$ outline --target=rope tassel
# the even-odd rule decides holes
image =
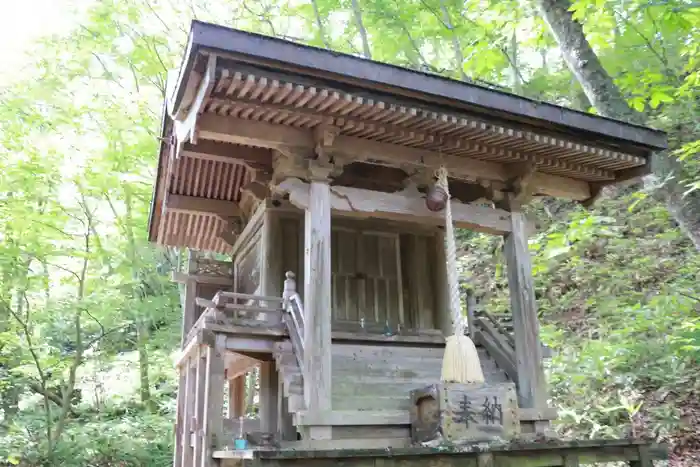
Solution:
[[[441,380],[445,382],[468,383],[484,383],[484,378],[477,350],[471,339],[465,334],[466,324],[461,312],[456,255],[456,246],[447,174],[446,168],[442,167],[437,171],[437,186],[445,192],[447,197],[445,208],[445,249],[448,285],[450,301],[450,309],[453,326],[453,335],[446,339],[446,345],[444,354]]]

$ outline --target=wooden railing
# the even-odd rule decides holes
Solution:
[[[303,364],[304,356],[304,314],[302,301],[296,290],[295,274],[287,271],[284,283],[283,304],[285,312],[283,318],[285,324],[288,332],[294,353],[303,377],[304,373],[304,368]]]
[[[201,315],[189,331],[185,342],[191,341],[203,327],[205,323],[214,324],[222,326],[269,326],[273,327],[281,324],[283,299],[279,297],[262,296],[233,292],[219,291],[211,300],[200,297],[196,298],[196,304],[205,309]]]

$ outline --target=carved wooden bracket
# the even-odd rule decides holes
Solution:
[[[511,171],[513,177],[510,181],[510,187],[513,195],[509,201],[513,207],[516,206],[522,206],[526,204],[532,199],[536,187],[534,183],[533,183],[536,172],[536,166],[532,163],[523,163],[521,164],[512,164]]]
[[[223,240],[230,245],[233,245],[240,234],[244,228],[244,224],[243,220],[239,217],[230,217],[225,219],[226,223],[220,232],[218,236]]]

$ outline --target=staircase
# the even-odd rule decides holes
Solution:
[[[432,344],[418,344],[408,345],[389,340],[376,342],[371,341],[334,339],[332,347],[332,407],[333,411],[332,448],[359,447],[398,447],[407,445],[410,441],[410,391],[433,384],[440,381],[444,348],[444,343],[437,341]],[[303,416],[305,410],[303,391],[303,329],[299,326],[303,319],[303,308],[297,295],[286,297],[286,315],[284,319],[290,338],[276,343],[273,353],[289,412],[293,414],[296,427],[303,438],[305,431]],[[486,381],[490,383],[502,383],[512,380],[484,345],[476,345]]]

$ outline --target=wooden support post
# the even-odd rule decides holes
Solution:
[[[267,361],[260,364],[260,394],[259,403],[260,411],[259,411],[261,431],[271,433],[277,433],[278,403],[278,375],[276,370],[274,361]]]
[[[304,397],[307,411],[315,415],[323,414],[331,411],[331,267],[331,226],[330,189],[327,177],[329,170],[315,166],[311,171],[311,181],[309,190],[310,204],[305,216],[305,247],[304,252],[305,274],[304,280],[305,314],[304,338],[305,342],[304,361]],[[310,430],[310,438],[315,439],[330,439],[330,427],[320,427]]]
[[[193,425],[196,407],[196,395],[197,367],[190,364],[189,359],[185,366],[181,367],[181,371],[186,373],[184,396],[184,411],[181,444],[182,442],[181,463],[176,465],[183,467],[194,467],[194,451],[192,443]]]
[[[284,394],[284,383],[283,379],[278,377],[278,400],[277,404],[278,412],[277,426],[281,441],[296,441],[296,429],[293,422],[292,414],[289,412],[288,401]]]
[[[173,462],[173,467],[182,467],[182,462],[184,446],[183,439],[186,433],[184,430],[185,406],[186,394],[186,385],[187,375],[189,371],[188,361],[186,366],[178,368],[180,375],[177,395],[176,406],[175,437],[174,455]]]
[[[203,434],[204,406],[205,380],[206,378],[204,356],[199,347],[195,358],[195,393],[194,410],[192,422],[193,428],[195,433],[194,440],[193,456],[190,465],[186,464],[182,467],[199,467],[201,460],[203,450]]]
[[[185,340],[189,332],[196,321],[196,304],[197,286],[196,281],[192,278],[196,275],[197,269],[197,253],[191,250],[188,250],[188,262],[187,260],[188,279],[184,285],[183,315],[182,328],[181,347],[184,348],[187,343]],[[179,382],[182,384],[182,380]]]
[[[186,401],[187,395],[186,388],[189,371],[189,363],[179,369],[180,373],[178,385],[177,408],[175,431],[175,444],[174,467],[192,467],[187,462],[191,462],[191,448],[189,428],[191,420],[187,420],[187,410]],[[187,344],[186,339],[196,320],[196,302],[197,286],[194,279],[188,279],[184,285],[184,297],[182,301],[182,310],[183,314],[181,336],[181,348],[185,348]],[[187,264],[188,276],[193,276],[197,270],[197,254],[193,251],[188,249],[188,257]],[[192,400],[189,405],[194,405]]]
[[[629,467],[653,467],[653,461],[649,453],[648,446],[641,445],[638,447],[638,451],[639,459],[637,460],[629,461]]]
[[[212,455],[222,440],[223,426],[223,393],[225,364],[224,355],[226,348],[226,334],[217,334],[214,345],[207,347],[205,352],[206,358],[206,370],[204,398],[203,445],[200,467],[213,467],[218,466]]]
[[[542,368],[541,347],[539,337],[539,328],[530,255],[528,249],[528,242],[526,228],[526,219],[522,212],[514,210],[511,214],[512,232],[506,236],[505,249],[510,297],[515,335],[515,346],[517,365],[517,383],[520,408],[542,408],[546,406],[547,397],[544,373]]]

